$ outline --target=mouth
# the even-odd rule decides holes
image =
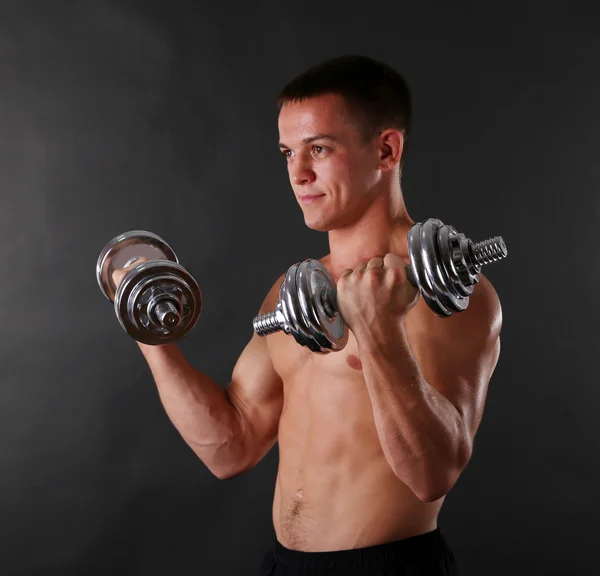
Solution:
[[[306,195],[301,195],[300,194],[299,199],[302,204],[309,204],[313,203],[317,201],[321,198],[325,196],[325,194],[308,194]]]

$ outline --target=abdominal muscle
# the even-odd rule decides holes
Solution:
[[[383,453],[376,430],[371,402],[361,372],[356,372],[354,377],[341,378],[316,363],[310,363],[284,384],[284,404],[279,427],[279,464],[273,504],[273,519],[277,540],[287,548],[304,551],[331,551],[364,547],[393,541],[434,530],[443,499],[425,504],[393,473]]]

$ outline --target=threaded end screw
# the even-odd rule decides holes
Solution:
[[[494,237],[473,245],[473,256],[476,264],[480,266],[483,265],[488,264],[506,257],[507,255],[507,249],[504,240],[499,236]]]
[[[274,310],[274,311],[257,316],[253,322],[254,331],[260,336],[264,336],[283,330],[283,324],[280,318],[279,310]]]

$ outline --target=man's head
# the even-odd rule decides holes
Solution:
[[[309,227],[324,231],[355,223],[375,198],[390,189],[390,183],[399,179],[411,125],[411,96],[406,82],[400,74],[382,62],[363,56],[346,56],[328,60],[310,69],[288,83],[278,95],[280,148],[287,159],[289,175],[292,187],[304,211],[306,223]],[[303,195],[321,195],[312,202],[302,202]]]

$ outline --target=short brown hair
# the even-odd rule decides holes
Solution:
[[[277,96],[276,103],[279,109],[285,104],[329,93],[341,95],[347,104],[350,113],[357,117],[361,135],[366,141],[385,129],[394,128],[403,132],[405,144],[400,165],[402,166],[407,141],[411,132],[412,110],[412,99],[408,84],[400,73],[385,63],[366,56],[358,55],[348,55],[329,59],[310,68],[286,84]]]

